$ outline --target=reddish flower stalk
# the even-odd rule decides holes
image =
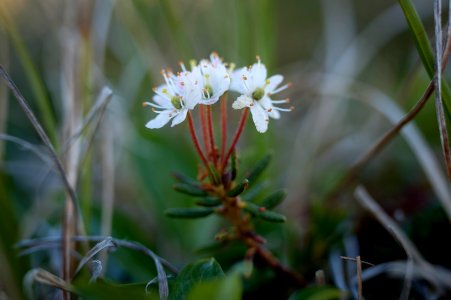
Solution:
[[[214,165],[216,166],[217,158],[216,153],[216,149],[214,136],[213,127],[213,123],[212,116],[211,107],[209,104],[206,109],[207,115],[207,123],[208,133],[210,144],[210,148],[209,157],[211,157]]]
[[[245,108],[241,116],[240,121],[231,145],[224,160],[222,162],[221,171],[222,173],[225,169],[227,165],[227,163],[239,139],[244,129],[245,122],[246,122],[249,110],[248,108]]]
[[[224,161],[226,142],[227,144],[227,94],[222,95],[221,104],[221,149],[220,160],[222,164]]]
[[[206,153],[207,153],[207,157],[211,151],[210,147],[210,143],[208,134],[206,121],[205,114],[205,107],[204,105],[200,105],[199,113],[200,115],[201,126],[202,132],[202,136]]]
[[[204,154],[203,153],[198,140],[194,126],[193,120],[190,112],[189,111],[187,115],[188,117],[189,130],[194,144],[199,156],[204,164],[207,171],[209,170],[208,162]]]

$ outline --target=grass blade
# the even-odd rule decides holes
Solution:
[[[412,3],[411,0],[399,0],[400,5],[402,9],[414,38],[417,49],[423,64],[430,78],[433,79],[434,75],[434,58],[433,51],[428,38],[425,28],[422,23],[421,20]],[[448,118],[450,118],[451,104],[451,91],[449,85],[443,80],[441,80],[442,88],[442,96],[445,104],[446,114]]]
[[[56,123],[52,110],[50,100],[47,95],[44,85],[30,56],[21,38],[14,25],[4,11],[0,10],[0,20],[2,20],[5,26],[7,34],[8,34],[24,68],[24,70],[30,83],[32,89],[40,111],[44,126],[47,130],[47,134],[54,145],[58,148],[57,130]]]

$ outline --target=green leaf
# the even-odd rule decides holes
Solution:
[[[190,300],[206,299],[213,300],[240,300],[242,297],[242,284],[240,276],[237,274],[233,275],[227,276],[226,277],[205,282],[195,285],[189,293],[187,299]]]
[[[83,299],[92,300],[115,299],[134,299],[138,300],[143,299],[159,299],[158,292],[156,289],[152,290],[148,293],[146,293],[146,283],[130,284],[119,284],[111,283],[101,279],[98,279],[95,283],[81,282],[77,282],[74,284],[77,292]]]
[[[283,190],[279,190],[281,191],[277,191],[265,198],[258,204],[268,209],[276,208],[275,207],[277,206],[284,200],[286,196],[286,192]]]
[[[256,217],[269,222],[282,223],[286,221],[286,217],[281,214],[271,211],[266,210],[264,207],[261,207],[252,203],[246,203],[246,205],[244,209]]]
[[[183,183],[175,183],[173,186],[174,190],[178,191],[178,192],[186,194],[191,196],[200,197],[204,197],[208,195],[207,192],[200,188],[200,187],[189,184]]]
[[[198,186],[198,182],[194,179],[179,172],[173,172],[172,175],[176,180],[182,183],[183,183],[194,186]]]
[[[230,197],[235,197],[241,194],[245,191],[249,184],[249,180],[248,179],[244,179],[242,182],[237,185],[231,190],[226,194]]]
[[[192,219],[205,217],[213,213],[214,209],[212,208],[195,207],[191,208],[171,208],[166,210],[165,212],[166,216],[174,218],[179,218]]]
[[[342,297],[346,296],[346,292],[333,287],[329,287],[308,287],[304,289],[298,291],[293,294],[289,297],[289,300],[325,300],[342,299]]]
[[[265,181],[260,182],[257,184],[252,184],[249,189],[246,190],[246,193],[245,193],[241,195],[241,199],[244,201],[254,201],[269,185],[269,181],[265,180]]]
[[[256,180],[263,172],[267,167],[272,157],[273,156],[269,154],[266,156],[258,162],[257,163],[253,169],[248,172],[246,177],[252,185]]]
[[[434,64],[434,54],[425,29],[422,22],[411,1],[412,0],[399,0],[399,2],[407,21],[414,38],[417,49],[423,64],[431,80],[434,76],[435,71]],[[448,118],[449,118],[451,110],[451,90],[447,82],[443,78],[442,83],[442,97],[443,97]]]
[[[221,183],[221,176],[220,176],[218,171],[214,165],[210,163],[209,166],[209,175],[212,182],[213,183],[217,185]]]
[[[197,205],[202,206],[209,207],[213,207],[221,205],[222,203],[220,199],[216,197],[212,196],[210,197],[201,198],[195,202]]]
[[[191,289],[197,284],[211,280],[217,278],[223,277],[224,273],[221,267],[213,257],[208,259],[203,259],[196,262],[190,264],[183,268],[177,277],[172,291],[170,291],[169,300],[175,300],[186,299]],[[209,299],[204,297],[199,298],[200,299]]]

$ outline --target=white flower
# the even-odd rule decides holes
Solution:
[[[184,121],[187,115],[188,111],[193,109],[199,101],[201,97],[200,90],[194,76],[189,72],[182,72],[175,75],[173,73],[163,71],[162,73],[166,83],[154,89],[155,94],[153,98],[154,103],[148,102],[143,103],[144,106],[151,106],[153,111],[158,114],[155,118],[149,121],[146,125],[147,128],[153,129],[160,128],[167,124],[172,119],[171,127],[176,125]]]
[[[283,80],[283,75],[274,75],[268,78],[266,68],[257,56],[257,63],[248,68],[242,68],[233,72],[231,76],[232,77],[230,89],[241,94],[231,106],[235,109],[241,109],[246,107],[250,108],[253,120],[258,131],[262,133],[266,131],[268,127],[269,117],[276,119],[280,119],[280,111],[292,111],[292,107],[288,109],[274,106],[274,104],[288,103],[290,99],[272,100],[271,96],[289,87],[289,83],[277,88]]]
[[[199,65],[193,67],[191,71],[199,83],[199,87],[201,90],[201,95],[200,104],[211,105],[217,102],[222,95],[229,89],[230,83],[230,77],[229,73],[221,59],[215,52],[210,55],[210,60],[201,60]],[[182,63],[182,68],[185,72],[186,70]]]

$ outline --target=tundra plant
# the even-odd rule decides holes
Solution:
[[[265,240],[255,232],[253,222],[256,218],[270,222],[285,222],[284,216],[271,210],[279,204],[285,196],[284,191],[277,191],[258,203],[242,194],[249,186],[254,184],[256,179],[269,163],[269,155],[258,162],[254,168],[243,176],[237,172],[236,147],[244,128],[250,110],[257,132],[264,133],[268,128],[269,118],[280,119],[280,112],[290,111],[294,108],[283,108],[276,105],[288,103],[290,99],[280,99],[273,96],[289,87],[289,83],[282,85],[283,75],[267,76],[267,69],[258,56],[256,63],[249,67],[245,67],[234,70],[234,64],[225,64],[217,54],[212,53],[209,60],[202,60],[197,64],[191,61],[189,70],[181,62],[181,71],[176,73],[166,70],[162,71],[164,83],[154,89],[153,102],[143,102],[144,107],[149,107],[158,115],[146,124],[147,128],[153,129],[160,128],[172,121],[170,126],[175,126],[187,119],[191,138],[202,163],[198,170],[197,180],[192,179],[180,174],[176,174],[177,183],[173,186],[177,191],[197,198],[196,207],[186,208],[171,208],[165,214],[175,218],[198,218],[205,217],[214,213],[226,219],[231,225],[230,229],[217,234],[216,239],[224,242],[234,240],[242,241],[247,248],[246,258],[250,260],[256,255],[265,260],[270,267],[282,272],[299,281],[299,277],[280,265],[278,261],[264,246]],[[229,144],[227,139],[228,125],[227,111],[228,107],[227,100],[229,92],[237,93],[236,99],[232,105],[233,109],[243,111],[234,135]],[[220,148],[216,143],[212,113],[212,105],[220,104],[221,117],[220,122],[221,134]],[[192,113],[199,106],[201,141],[199,141]]]

